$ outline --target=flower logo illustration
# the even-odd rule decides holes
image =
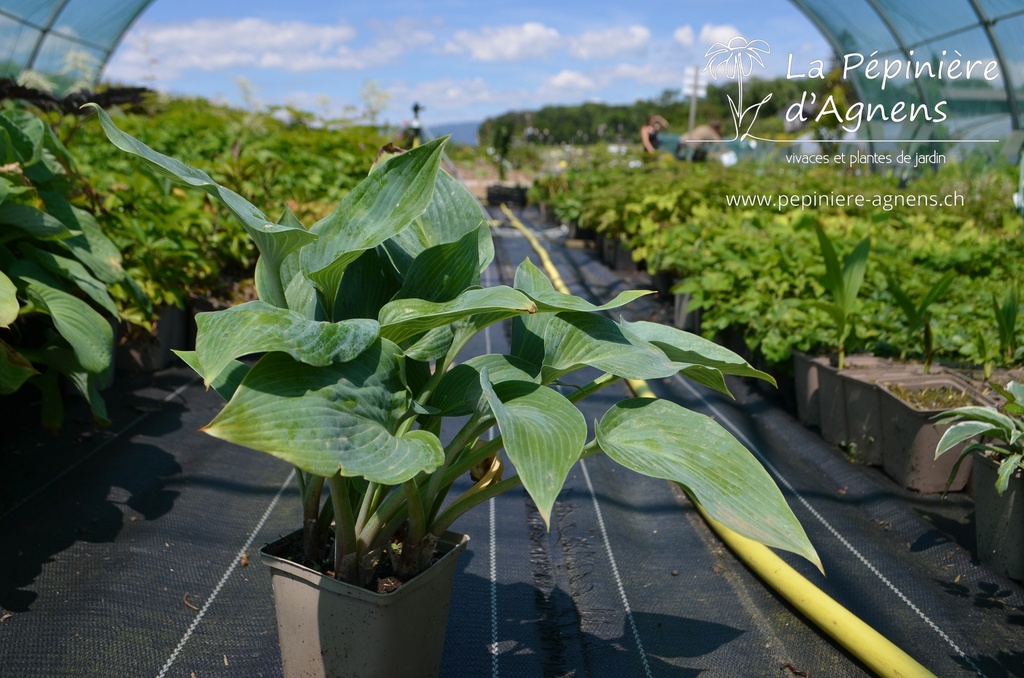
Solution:
[[[743,109],[743,78],[751,75],[755,63],[761,67],[765,67],[761,54],[770,54],[770,47],[763,39],[749,40],[737,35],[726,44],[715,42],[707,51],[704,56],[708,60],[703,70],[709,72],[712,78],[717,80],[719,72],[723,72],[727,78],[738,80],[738,96],[735,102],[729,94],[728,99],[736,129],[736,139],[747,138],[760,109],[773,96],[769,93],[764,99]],[[743,125],[749,113],[749,121]]]

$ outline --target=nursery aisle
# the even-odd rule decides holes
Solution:
[[[112,426],[92,436],[77,409],[63,437],[14,431],[4,442],[0,502],[0,676],[277,676],[281,674],[269,578],[257,555],[258,547],[298,525],[297,493],[288,464],[226,444],[198,432],[217,412],[220,400],[182,367],[145,377],[119,378],[109,398]],[[677,489],[592,458],[574,468],[553,513],[550,533],[523,493],[504,494],[454,525],[472,537],[455,586],[442,675],[455,678],[497,676],[723,676],[864,676],[865,669],[777,598],[720,544]],[[792,558],[796,567],[938,675],[1024,676],[1024,597],[1019,586],[990,574],[937,528],[945,513],[917,509],[870,471],[852,466],[768,399],[741,381],[733,384],[738,407],[672,380],[654,386],[660,394],[729,421],[785,479],[784,490],[825,562],[827,578]],[[610,297],[624,284],[584,251],[565,249],[553,238],[552,256],[573,291]],[[489,283],[508,282],[516,264],[531,252],[525,239],[506,227],[495,230],[498,255]],[[509,340],[497,325],[477,339],[499,348]],[[610,393],[585,413],[591,422],[616,396]],[[52,468],[71,469],[55,477]]]

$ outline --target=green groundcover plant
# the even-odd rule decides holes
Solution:
[[[102,109],[96,111],[110,141],[173,180],[206,191],[223,202],[241,222],[260,251],[255,277],[259,300],[198,316],[196,350],[178,354],[228,401],[205,430],[209,434],[283,459],[297,466],[304,507],[302,559],[340,579],[366,586],[379,562],[386,558],[400,577],[415,575],[430,563],[437,540],[459,516],[495,495],[522,485],[546,521],[571,467],[581,458],[602,453],[636,472],[681,483],[712,517],[740,534],[799,554],[820,565],[816,553],[770,476],[744,447],[712,419],[666,400],[627,398],[613,404],[595,424],[593,438],[578,404],[598,391],[625,378],[654,379],[680,374],[728,393],[723,374],[771,379],[731,352],[692,334],[651,323],[614,321],[603,314],[644,294],[633,290],[601,306],[555,291],[547,278],[527,260],[518,267],[513,286],[481,287],[481,273],[493,259],[493,248],[486,216],[468,191],[439,168],[444,140],[433,141],[405,153],[386,147],[366,177],[348,193],[332,213],[307,228],[287,211],[275,222],[236,193],[213,182],[206,173],[158,153],[118,129]],[[465,350],[477,333],[502,320],[512,322],[510,353],[474,355]],[[476,484],[455,498],[449,496],[456,480],[471,474]],[[501,449],[517,474],[502,474]]]

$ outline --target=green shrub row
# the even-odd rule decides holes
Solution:
[[[949,271],[955,279],[929,310],[936,359],[989,365],[1019,363],[1024,356],[1015,339],[1018,329],[1001,330],[996,309],[1011,303],[1024,254],[1020,217],[1012,204],[1017,169],[973,161],[946,165],[938,172],[902,187],[898,177],[782,164],[724,166],[656,161],[633,167],[623,164],[584,169],[542,178],[533,186],[531,198],[547,203],[561,219],[626,243],[651,273],[666,273],[679,279],[674,291],[689,294],[702,313],[702,333],[710,337],[726,330],[740,331],[747,344],[773,363],[788,360],[791,350],[822,351],[837,349],[835,321],[812,301],[830,299],[823,281],[825,262],[814,227],[819,224],[841,256],[869,237],[871,249],[847,347],[920,359],[925,352],[922,328],[904,313],[892,281],[912,300],[920,300]],[[864,195],[864,205],[820,206],[814,209],[729,206],[728,196],[779,196]],[[964,196],[959,206],[908,205],[931,196]]]

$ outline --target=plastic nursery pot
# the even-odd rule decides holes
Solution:
[[[885,358],[870,356],[853,356],[848,365],[840,374],[843,385],[849,452],[862,463],[880,467],[883,462],[882,394],[877,382],[903,379],[920,373],[921,367],[899,363]]]
[[[458,556],[466,549],[469,536],[448,532],[438,541],[438,560],[426,571],[387,594],[379,594],[329,577],[275,555],[283,544],[296,537],[294,533],[261,549],[260,558],[271,570],[284,678],[431,678],[439,675],[447,621]]]
[[[990,401],[970,387],[966,382],[951,375],[936,375],[928,377],[908,377],[899,381],[881,383],[882,402],[883,470],[889,477],[906,488],[925,493],[937,493],[943,491],[960,452],[967,443],[960,444],[935,460],[935,448],[948,425],[934,423],[934,419],[949,407],[916,406],[895,393],[901,386],[909,392],[921,392],[927,390],[951,389],[966,394],[971,402],[963,404],[992,405]],[[965,460],[949,487],[949,491],[962,491],[970,478],[972,464]]]
[[[800,422],[806,426],[820,426],[819,377],[818,369],[821,364],[828,365],[828,358],[824,356],[818,356],[793,350],[794,383],[796,398],[797,411]]]
[[[846,411],[845,394],[842,381],[837,367],[826,362],[818,364],[818,395],[820,415],[820,431],[823,439],[830,444],[835,445],[845,444],[849,437]]]
[[[975,523],[978,558],[1001,574],[1020,581],[1024,581],[1024,479],[1019,469],[1011,475],[1008,488],[1001,496],[997,494],[995,487],[998,469],[998,462],[976,451],[973,455],[973,485],[975,501]]]

